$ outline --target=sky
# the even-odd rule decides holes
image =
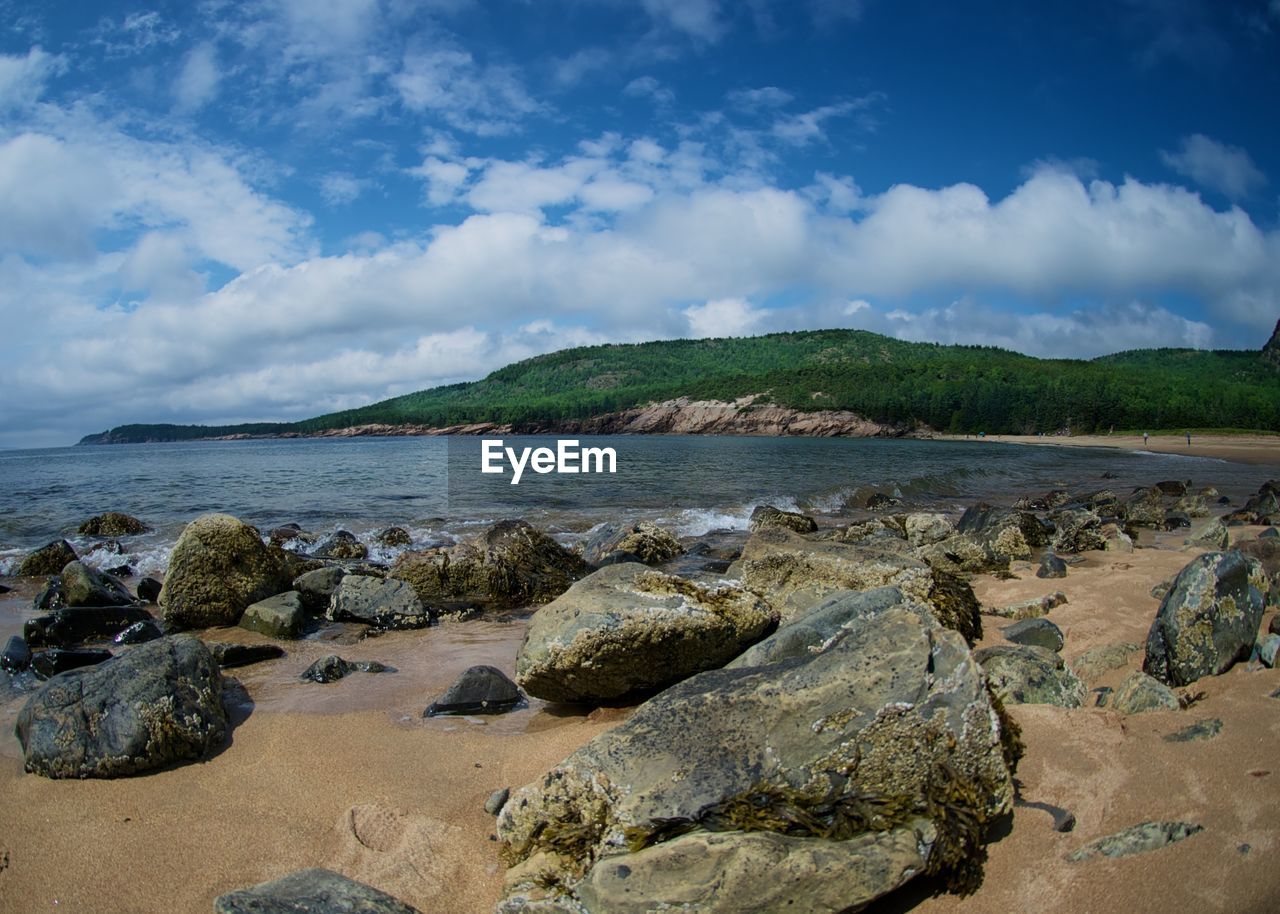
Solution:
[[[59,446],[113,426],[137,422],[219,423],[302,418],[485,374],[514,360],[575,345],[847,326],[914,340],[1000,346],[1038,356],[1085,357],[1145,346],[1259,349],[1280,316],[1280,0],[1042,0],[1038,3],[922,0],[222,0],[151,4],[0,0],[0,446]]]

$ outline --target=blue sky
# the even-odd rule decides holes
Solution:
[[[1280,315],[1280,0],[1121,0],[1036,3],[784,0],[273,0],[138,4],[0,1],[0,390],[0,446],[60,444],[116,424],[294,419],[485,373],[515,359],[571,345],[838,326],[864,328],[909,339],[994,344],[1042,356],[1087,356],[1142,346],[1259,347]]]

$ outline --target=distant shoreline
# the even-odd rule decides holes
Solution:
[[[1254,465],[1280,465],[1280,435],[1235,435],[1213,434],[1198,435],[1193,432],[1188,447],[1185,433],[1153,432],[1145,444],[1140,434],[1057,436],[1009,435],[990,436],[980,439],[958,435],[937,435],[939,440],[986,440],[1002,443],[1037,446],[1106,448],[1165,455],[1175,455],[1219,459]]]

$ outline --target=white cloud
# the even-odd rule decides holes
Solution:
[[[805,146],[816,141],[826,141],[826,133],[823,125],[828,121],[849,116],[857,112],[866,110],[873,100],[871,96],[816,108],[806,112],[781,117],[773,123],[772,132],[774,136],[786,143],[795,146]]]
[[[326,203],[332,206],[342,206],[354,202],[372,183],[366,178],[359,178],[346,172],[334,172],[323,175],[320,180],[320,188],[322,197]]]
[[[718,0],[641,0],[645,11],[657,22],[702,41],[715,42],[724,34],[726,27],[721,18]]]
[[[1195,134],[1183,138],[1179,149],[1175,152],[1161,151],[1160,156],[1166,165],[1179,174],[1234,201],[1246,198],[1254,188],[1265,184],[1267,179],[1245,150],[1220,143],[1202,134]]]
[[[713,337],[728,337],[749,335],[758,328],[768,313],[739,298],[714,299],[701,305],[687,307],[682,312],[688,323],[690,333],[694,338]]]
[[[202,43],[193,48],[187,55],[180,74],[174,86],[174,97],[179,110],[190,112],[197,110],[212,101],[217,95],[221,74],[217,59],[215,47],[208,43]]]
[[[36,101],[41,94],[48,79],[65,71],[67,64],[66,59],[60,55],[50,55],[37,46],[30,48],[26,55],[0,55],[0,111],[23,107]]]
[[[117,23],[114,19],[105,18],[100,21],[94,31],[93,43],[102,48],[108,57],[120,58],[138,55],[157,47],[173,44],[181,38],[180,30],[156,11],[132,12]]]
[[[734,107],[747,111],[778,108],[788,104],[795,98],[790,92],[774,86],[767,86],[759,88],[734,90],[728,94],[728,100]]]
[[[542,110],[542,106],[530,96],[516,72],[507,66],[479,66],[469,52],[449,49],[434,49],[406,54],[400,71],[391,78],[405,108],[413,112],[440,114],[453,128],[483,136],[494,136],[515,132],[524,118]]]
[[[448,205],[456,200],[470,173],[468,165],[455,161],[446,161],[429,154],[421,165],[409,170],[409,173],[426,180],[425,194],[427,202],[434,206]]]
[[[660,106],[669,106],[674,100],[674,93],[668,88],[664,86],[654,77],[646,75],[631,80],[623,89],[625,95],[638,98],[649,98],[656,104]]]
[[[566,57],[556,59],[552,61],[552,77],[557,86],[570,87],[578,84],[591,74],[609,67],[613,60],[613,55],[602,48],[592,47],[581,49]]]

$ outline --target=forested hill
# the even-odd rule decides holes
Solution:
[[[680,340],[570,348],[510,365],[478,381],[438,387],[349,410],[292,423],[258,423],[229,426],[125,425],[81,440],[81,444],[186,440],[209,437],[302,434],[372,424],[442,427],[473,423],[494,423],[543,430],[678,397],[724,401],[759,394],[757,401],[802,411],[846,410],[876,422],[954,432],[1021,433],[1054,432],[1067,427],[1076,432],[1204,428],[1280,431],[1280,372],[1270,344],[1263,351],[1135,350],[1090,360],[1039,359],[996,348],[906,342],[863,331],[827,330],[775,334],[751,338]]]

